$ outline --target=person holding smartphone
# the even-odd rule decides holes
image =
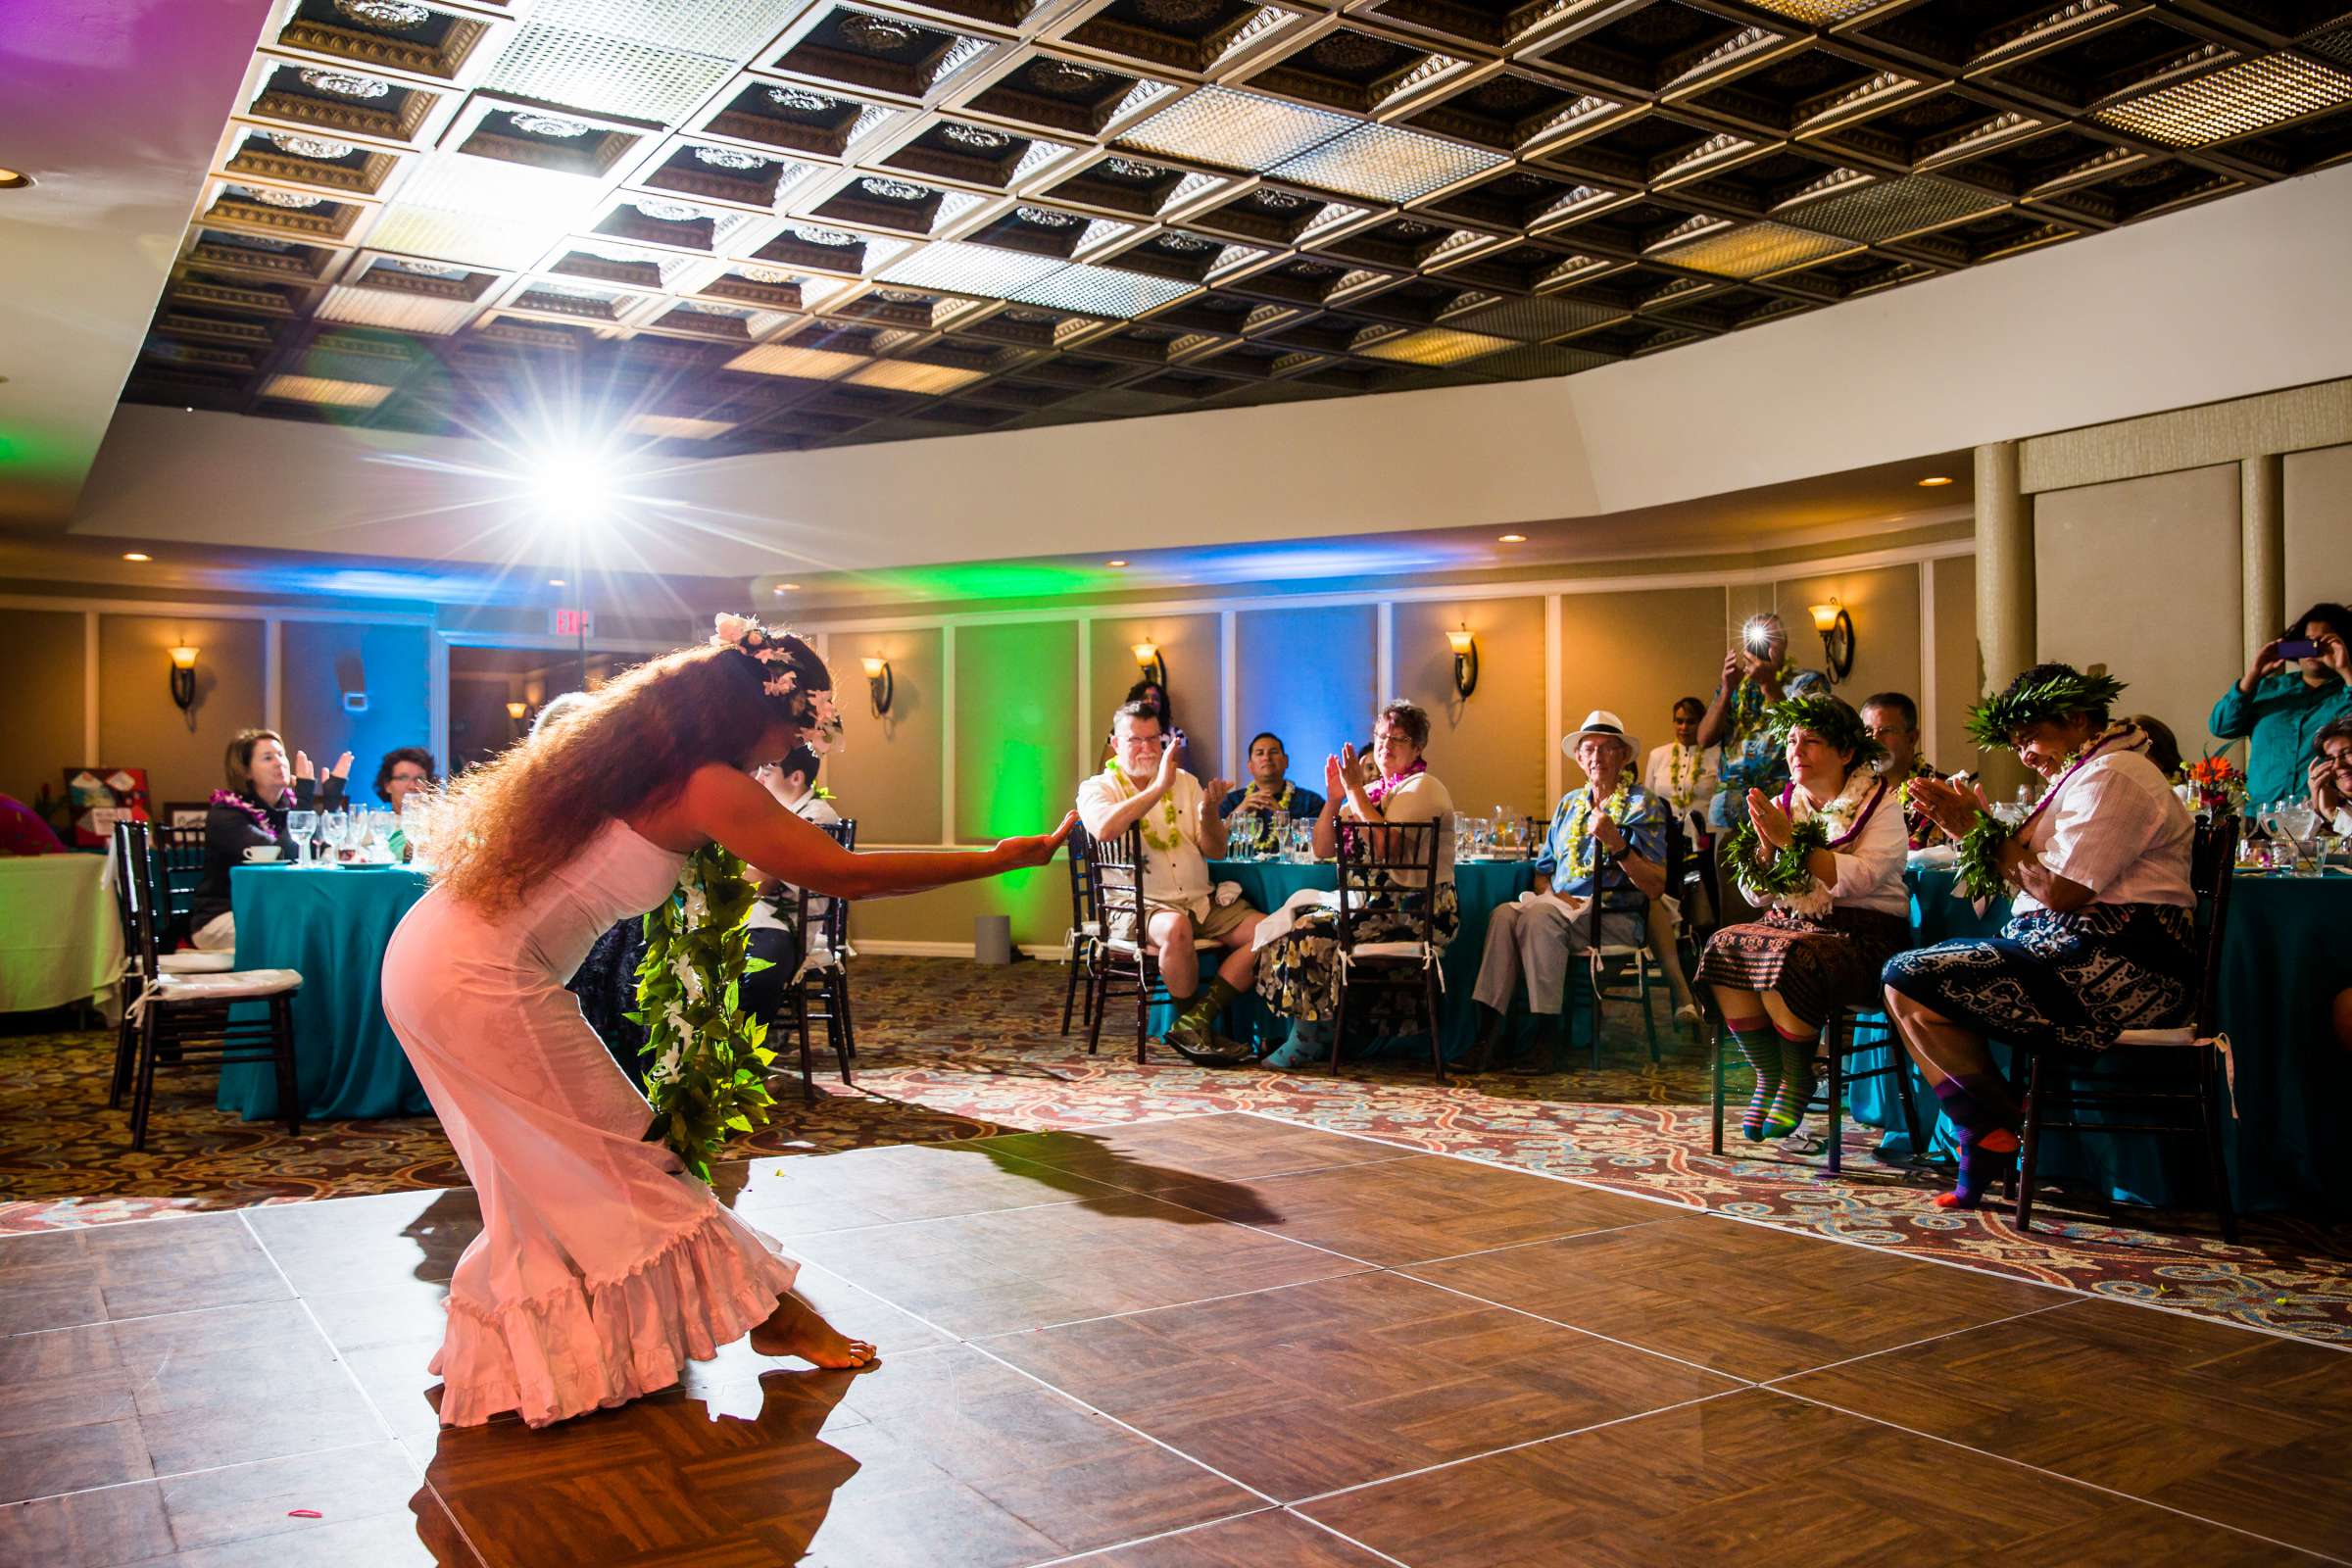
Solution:
[[[2250,800],[2257,806],[2301,796],[2320,731],[2352,713],[2352,654],[2346,651],[2352,635],[2352,611],[2335,602],[2314,606],[2255,655],[2245,674],[2216,703],[2209,720],[2210,733],[2222,739],[2248,737],[2246,775]]]
[[[1709,804],[1709,826],[1720,834],[1745,821],[1750,790],[1776,791],[1789,776],[1782,746],[1765,730],[1765,709],[1791,697],[1829,693],[1829,681],[1823,672],[1798,668],[1788,657],[1788,637],[1784,621],[1768,611],[1752,616],[1742,625],[1740,641],[1724,658],[1720,684],[1699,724],[1695,740],[1700,747],[1719,746],[1718,790]]]

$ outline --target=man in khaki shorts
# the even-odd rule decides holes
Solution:
[[[1229,780],[1212,780],[1207,789],[1176,764],[1184,743],[1164,733],[1158,709],[1146,702],[1121,706],[1112,719],[1112,760],[1079,786],[1076,806],[1087,831],[1097,839],[1115,839],[1140,822],[1144,847],[1145,940],[1156,951],[1159,971],[1180,1015],[1165,1038],[1191,1057],[1244,1056],[1243,1049],[1216,1039],[1212,1022],[1226,1005],[1251,989],[1255,957],[1250,942],[1264,915],[1243,903],[1220,905],[1213,900],[1206,861],[1226,851],[1227,825],[1214,807],[1232,789]],[[1200,991],[1196,939],[1218,942],[1227,952],[1209,988]]]

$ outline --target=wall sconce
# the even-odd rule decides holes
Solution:
[[[192,731],[195,726],[195,717],[192,710],[196,693],[196,666],[200,652],[197,646],[181,645],[170,649],[171,667],[170,688],[172,700],[187,721]]]
[[[1479,677],[1479,659],[1475,638],[1464,624],[1462,629],[1446,632],[1453,657],[1453,684],[1458,695],[1466,701],[1474,691]]]
[[[1849,613],[1834,596],[1828,603],[1811,605],[1808,609],[1815,628],[1822,636],[1828,672],[1833,683],[1838,682],[1850,675],[1855,654],[1855,628]]]
[[[518,723],[526,716],[529,705],[522,701],[510,701],[504,705],[509,718]]]
[[[863,671],[868,680],[872,713],[878,718],[888,715],[895,693],[895,683],[889,661],[879,656],[866,656],[861,661]]]
[[[1168,680],[1166,663],[1157,645],[1147,639],[1132,645],[1131,650],[1144,679],[1157,685],[1163,693],[1167,690]]]

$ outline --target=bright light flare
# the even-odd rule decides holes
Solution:
[[[554,446],[531,454],[526,473],[532,502],[546,521],[580,529],[594,528],[611,517],[617,501],[618,466],[609,450],[591,444]]]

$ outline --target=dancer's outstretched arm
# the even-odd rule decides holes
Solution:
[[[635,824],[651,841],[672,848],[713,839],[751,863],[761,880],[776,879],[824,895],[858,900],[905,894],[1049,862],[1076,823],[1073,811],[1051,833],[1003,840],[993,848],[973,851],[847,852],[820,829],[787,809],[761,785],[739,769],[710,763],[696,770],[679,796]]]

